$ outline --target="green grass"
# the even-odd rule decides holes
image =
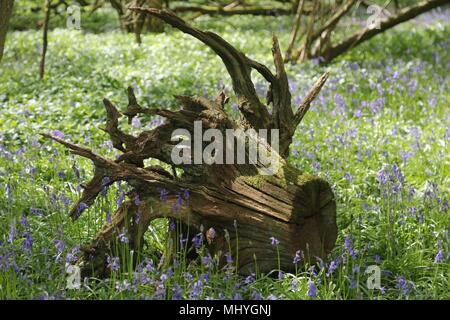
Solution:
[[[199,42],[172,29],[162,35],[145,35],[142,47],[135,45],[133,36],[112,32],[98,34],[56,29],[50,32],[46,78],[38,82],[38,60],[41,35],[39,31],[17,31],[10,34],[0,74],[0,298],[30,299],[37,298],[110,299],[170,298],[246,298],[309,299],[311,282],[316,286],[318,299],[450,299],[449,196],[450,175],[449,68],[449,25],[436,21],[428,25],[411,22],[392,30],[353,50],[329,66],[323,67],[310,63],[287,67],[293,91],[293,101],[297,104],[314,80],[327,68],[332,72],[330,78],[298,129],[292,149],[291,163],[304,171],[324,177],[330,182],[336,195],[339,236],[336,246],[325,265],[299,267],[297,274],[284,274],[282,278],[258,274],[248,279],[237,276],[232,269],[219,270],[216,263],[186,265],[181,257],[176,265],[158,264],[166,246],[167,221],[156,220],[148,233],[145,253],[148,258],[136,272],[130,268],[129,261],[120,261],[121,267],[108,280],[86,279],[79,290],[66,290],[65,262],[68,254],[77,252],[76,247],[87,243],[105,222],[107,212],[114,212],[119,189],[115,185],[74,223],[66,216],[70,205],[81,193],[75,167],[84,182],[93,174],[90,162],[73,156],[61,147],[41,138],[37,133],[60,130],[72,141],[82,143],[111,158],[117,155],[107,147],[107,137],[100,129],[105,119],[101,98],[108,97],[123,108],[126,102],[125,88],[132,83],[137,87],[140,101],[147,106],[178,108],[172,95],[181,94],[213,96],[224,84],[230,93],[230,81],[220,60]],[[232,17],[225,19],[199,19],[198,25],[218,32],[248,55],[271,66],[270,38],[273,31],[279,34],[282,47],[286,47],[288,22],[281,18]],[[377,265],[382,269],[381,284],[383,289],[368,289],[364,272],[369,265]],[[26,239],[32,236],[32,247],[27,250]],[[438,264],[434,260],[441,250],[443,258]],[[254,76],[259,88],[263,79]],[[329,264],[337,260],[337,268]],[[141,119],[143,127],[149,122]]]

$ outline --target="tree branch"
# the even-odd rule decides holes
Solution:
[[[424,1],[416,5],[404,8],[397,13],[381,21],[379,29],[372,29],[367,27],[343,40],[337,44],[328,48],[324,53],[318,53],[324,62],[328,62],[350,49],[371,38],[401,23],[412,19],[421,14],[443,5],[450,3],[450,0],[431,0],[429,1]],[[315,57],[319,59],[319,56]]]
[[[131,10],[143,12],[161,19],[167,23],[183,32],[191,35],[210,47],[223,61],[232,80],[233,88],[237,96],[239,109],[247,120],[255,129],[268,128],[270,123],[270,116],[266,107],[260,102],[255,90],[255,88],[250,76],[251,68],[256,67],[258,71],[263,70],[266,74],[267,71],[232,46],[222,38],[216,34],[211,32],[204,32],[189,25],[183,20],[168,10],[162,10],[151,8],[142,8],[132,7]]]

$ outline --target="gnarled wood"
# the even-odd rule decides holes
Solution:
[[[109,224],[105,225],[90,245],[84,248],[84,258],[79,262],[85,272],[93,272],[98,275],[108,274],[106,257],[113,252],[118,233],[126,233],[130,240],[129,247],[139,253],[142,248],[143,234],[152,220],[159,218],[173,218],[196,232],[202,232],[207,239],[206,230],[215,229],[215,237],[209,238],[206,245],[210,253],[220,255],[222,264],[227,263],[223,253],[229,252],[235,260],[239,271],[244,274],[252,272],[257,268],[262,272],[268,272],[281,266],[282,270],[293,270],[292,258],[297,250],[303,250],[306,259],[325,258],[334,245],[337,236],[336,207],[332,190],[326,181],[297,169],[286,161],[295,129],[328,77],[328,73],[324,74],[309,91],[296,114],[292,110],[288,81],[277,39],[273,37],[272,52],[276,71],[274,75],[266,66],[250,59],[216,34],[196,29],[169,11],[154,9],[132,8],[137,11],[157,17],[206,44],[221,58],[231,76],[233,87],[244,122],[229,118],[225,110],[228,98],[223,91],[215,98],[176,96],[182,108],[177,111],[144,108],[138,102],[132,88],[128,88],[128,106],[122,114],[111,101],[103,100],[108,117],[104,131],[110,135],[114,147],[122,153],[116,160],[109,160],[86,148],[53,136],[44,135],[68,147],[73,153],[92,160],[95,168],[94,178],[84,186],[83,194],[70,213],[74,221],[91,204],[105,186],[116,181],[126,181],[132,188],[129,198],[118,210]],[[225,136],[226,129],[280,129],[280,153],[262,137],[255,137],[260,147],[269,151],[279,165],[272,175],[263,174],[268,165],[259,160],[242,164],[199,164],[175,163],[170,157],[175,143],[171,140],[173,130],[180,128],[186,129],[193,137],[195,121],[201,121],[203,129],[217,129]],[[119,118],[125,116],[130,121],[141,114],[164,116],[165,122],[154,129],[141,132],[137,137],[119,130]],[[257,97],[250,75],[252,69],[262,74],[269,84],[268,103],[272,104],[273,114]],[[157,159],[184,172],[181,176],[176,176],[159,167],[144,167],[144,160],[149,158]],[[280,240],[278,247],[271,245],[271,236]],[[247,144],[245,151],[247,157],[250,151]],[[223,153],[227,152],[229,147],[224,145]],[[185,190],[189,190],[189,197],[185,196]]]

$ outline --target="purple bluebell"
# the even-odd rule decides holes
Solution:
[[[327,276],[329,276],[338,268],[339,264],[339,260],[336,259],[336,260],[331,261],[328,267]]]
[[[274,237],[270,237],[271,242],[272,243],[270,244],[275,246],[279,245],[280,241]]]
[[[56,130],[54,130],[51,132],[53,136],[61,139],[64,139],[65,137],[64,133],[60,132],[62,131]]]
[[[435,257],[434,262],[436,264],[441,263],[444,259],[444,253],[442,249],[440,250],[439,250]]]
[[[139,195],[136,195],[134,198],[134,203],[137,207],[138,206],[140,205],[142,201],[140,199]]]
[[[23,215],[20,222],[23,227],[23,228],[28,229],[29,227],[29,223],[26,215]]]
[[[201,233],[199,233],[195,235],[192,239],[192,241],[195,247],[198,248],[202,245],[203,241],[203,234]]]
[[[257,291],[253,291],[252,294],[252,299],[255,300],[262,300],[262,297]]]
[[[245,282],[245,284],[250,284],[254,282],[255,280],[255,275],[256,274],[252,273],[250,275],[246,277]]]
[[[125,193],[124,191],[120,191],[119,196],[116,201],[116,203],[119,207],[121,206],[123,202],[125,197]]]
[[[395,286],[396,288],[401,290],[403,294],[404,295],[408,295],[413,288],[414,288],[413,284],[406,280],[406,278],[402,276],[398,276],[396,280],[397,280],[396,286]]]
[[[296,265],[300,263],[302,259],[301,256],[301,250],[297,250],[299,251],[296,251],[293,261],[293,264],[297,264]]]
[[[60,254],[64,251],[65,247],[65,245],[63,241],[59,240],[54,240],[54,244],[56,249],[58,253],[59,254]]]
[[[308,283],[308,288],[307,293],[308,297],[312,298],[313,299],[317,297],[317,290],[315,285],[313,281],[309,280]]]
[[[77,208],[77,216],[81,216],[80,215],[84,210],[88,208],[88,205],[86,203],[82,202],[80,202]]]
[[[174,231],[176,227],[176,224],[175,219],[171,218],[169,218],[169,231]]]
[[[119,234],[119,241],[126,244],[129,243],[129,239],[128,238],[125,234],[126,233],[122,232],[120,233]]]
[[[113,271],[118,271],[120,269],[119,258],[117,257],[112,257],[108,256],[107,259],[107,263],[108,263],[107,267],[111,269]]]
[[[24,232],[23,237],[24,235],[24,238],[21,244],[21,249],[25,251],[31,251],[33,244],[33,238],[30,232]]]

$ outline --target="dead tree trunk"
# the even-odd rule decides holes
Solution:
[[[301,171],[288,163],[289,148],[296,128],[326,81],[328,73],[323,74],[314,84],[296,111],[292,110],[288,81],[277,38],[273,37],[272,50],[276,73],[272,73],[267,67],[247,57],[215,33],[202,31],[191,26],[168,10],[133,8],[133,10],[156,17],[203,42],[221,58],[231,78],[239,109],[245,120],[237,121],[230,118],[224,108],[229,98],[222,91],[213,101],[203,97],[176,96],[183,109],[177,111],[143,108],[137,101],[132,88],[128,89],[128,107],[121,113],[109,100],[104,99],[107,116],[105,131],[109,134],[114,146],[123,153],[117,160],[109,160],[86,148],[53,136],[45,135],[69,148],[73,153],[92,160],[95,167],[94,178],[84,186],[83,194],[69,214],[75,221],[84,209],[92,204],[102,189],[114,182],[124,180],[133,188],[128,200],[120,207],[109,224],[105,225],[89,246],[84,249],[85,255],[80,264],[85,272],[92,271],[99,276],[107,273],[106,256],[112,251],[118,232],[125,232],[130,240],[130,247],[137,252],[142,248],[144,234],[153,218],[176,218],[194,233],[202,232],[210,254],[221,256],[221,263],[225,264],[224,252],[232,255],[239,271],[244,274],[255,271],[267,272],[278,268],[278,252],[281,269],[289,271],[294,269],[292,260],[297,250],[302,250],[306,259],[325,258],[334,245],[337,235],[335,199],[329,184],[324,180]],[[245,163],[236,165],[237,155],[230,151],[231,145],[215,149],[212,158],[231,154],[231,161],[226,164],[195,164],[195,154],[187,153],[187,159],[194,164],[174,161],[172,155],[174,144],[171,137],[175,129],[184,129],[195,138],[195,121],[199,121],[204,129],[216,129],[225,136],[226,129],[279,129],[279,149],[268,143],[275,136],[274,130],[269,138],[254,137],[262,149],[270,152],[278,166],[272,175],[266,173],[269,165],[260,160],[250,161],[250,143],[245,144]],[[144,131],[135,137],[118,129],[119,117],[126,116],[130,122],[134,117],[142,114],[163,116],[166,120],[161,126],[149,131]],[[257,95],[250,74],[253,69],[259,72],[269,83],[267,104],[263,104]],[[184,172],[177,176],[159,167],[144,167],[144,160],[150,158],[157,159]],[[278,246],[271,245],[271,236],[279,240]],[[184,190],[189,190],[189,197],[182,197]],[[272,115],[268,111],[268,104],[272,104]],[[204,141],[201,150],[206,150]],[[236,141],[232,140],[233,151]]]
[[[380,16],[380,28],[375,28],[367,27],[345,38],[339,42],[334,44],[332,42],[332,34],[341,20],[351,9],[359,1],[353,0],[345,0],[338,6],[328,9],[328,18],[323,22],[314,24],[315,19],[311,17],[306,32],[306,36],[298,46],[297,50],[291,54],[286,54],[285,61],[296,62],[302,62],[307,59],[318,59],[322,63],[327,63],[348,50],[369,39],[401,23],[412,19],[421,14],[443,5],[449,4],[450,0],[433,0],[423,1],[417,4],[402,9],[398,9],[393,15],[383,19]],[[298,17],[292,29],[291,37],[297,34],[299,17]],[[317,13],[314,6],[309,16],[313,16]],[[292,49],[292,44],[290,41],[288,49]],[[314,0],[316,4],[320,1]],[[389,1],[384,6],[388,6]]]
[[[6,43],[6,37],[8,29],[9,23],[10,18],[11,18],[14,1],[15,0],[2,0],[0,3],[0,63],[1,61],[3,56],[5,41]]]
[[[401,23],[405,22],[414,18],[421,14],[422,14],[436,8],[450,3],[450,0],[430,0],[428,1],[423,1],[418,4],[398,10],[396,14],[388,17],[380,21],[380,28],[365,28],[360,31],[353,34],[336,44],[327,48],[327,50],[320,52],[316,52],[312,55],[317,58],[321,57],[322,62],[328,62],[350,49],[375,36]]]

